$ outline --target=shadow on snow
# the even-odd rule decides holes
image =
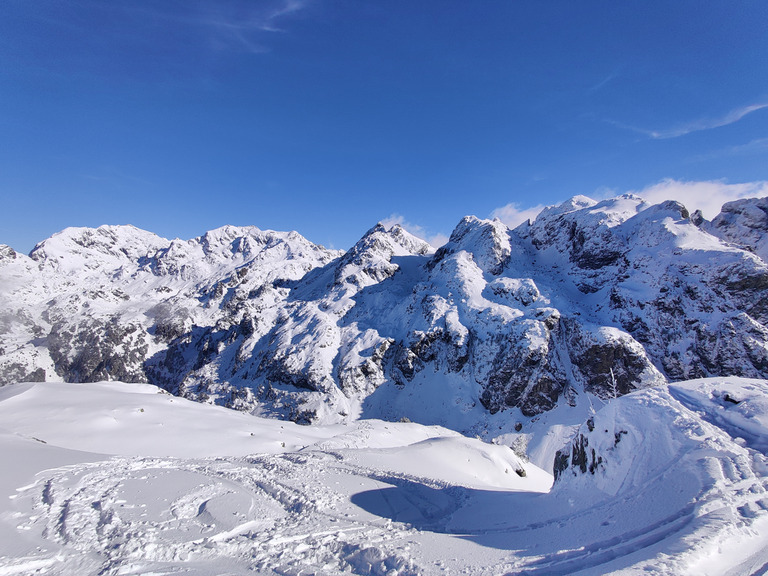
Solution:
[[[628,499],[608,499],[591,506],[573,509],[573,500],[564,494],[484,490],[455,486],[434,487],[409,479],[382,477],[376,478],[390,486],[354,494],[351,498],[352,503],[373,515],[407,524],[418,530],[452,535],[485,547],[513,552],[520,561],[520,568],[509,573],[562,576],[585,570],[585,574],[600,574],[607,570],[619,570],[634,564],[633,553],[652,546],[668,547],[663,541],[671,538],[678,543],[680,537],[690,533],[695,507],[692,502],[675,511],[658,506],[647,523],[633,521]],[[631,500],[643,502],[642,495],[636,493]]]

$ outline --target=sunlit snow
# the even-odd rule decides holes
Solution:
[[[366,420],[348,424],[309,427],[260,418],[167,395],[153,386],[116,383],[75,384],[55,383],[16,384],[0,389],[0,444],[6,464],[0,478],[0,574],[389,574],[756,574],[768,567],[768,459],[765,454],[768,431],[768,382],[730,378],[705,380],[646,389],[608,402],[577,430],[600,461],[594,473],[580,473],[578,465],[569,465],[552,488],[552,476],[504,445],[484,443],[436,426]],[[539,436],[555,435],[559,448],[573,436],[554,423]]]

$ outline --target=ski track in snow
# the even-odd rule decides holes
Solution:
[[[498,556],[503,563],[461,567],[464,574],[548,574],[601,573],[599,567],[690,531],[696,513],[694,502],[640,528],[591,541],[580,536],[586,545],[547,553],[547,540],[554,534],[582,532],[586,527],[604,526],[634,508],[628,498],[618,498],[597,507],[517,526],[512,522],[497,528],[479,528],[486,504],[465,488],[440,484],[424,478],[373,474],[332,453],[314,452],[200,460],[149,458],[116,458],[49,471],[19,493],[18,504],[26,504],[32,512],[18,520],[20,531],[36,531],[62,548],[52,557],[0,559],[0,574],[97,574],[102,575],[208,573],[205,567],[226,565],[230,573],[254,572],[260,574],[370,574],[409,575],[453,572],[448,567],[420,562],[420,535],[429,530],[445,539],[458,538],[488,546],[489,557]],[[740,498],[713,501],[697,512],[702,515],[759,509],[755,503],[766,496],[730,469],[722,470]],[[353,485],[382,497],[381,516],[361,514],[345,495]],[[543,547],[541,556],[524,550],[513,560],[501,551],[518,546]],[[513,508],[514,500],[529,494],[502,493],[498,503]],[[464,505],[471,519],[468,527],[451,518]],[[675,490],[691,479],[661,478],[669,490]],[[424,498],[425,491],[440,491],[440,498]],[[643,502],[652,495],[633,493],[633,499]],[[399,515],[410,518],[413,523],[388,520]],[[478,507],[479,518],[472,515],[473,503]],[[674,562],[669,570],[654,573],[676,573]]]
[[[763,399],[768,382],[709,379],[636,393],[611,402],[578,430],[604,458],[604,472],[571,476],[548,492],[547,474],[526,462],[527,478],[513,474],[520,462],[509,448],[468,439],[445,429],[369,420],[323,432],[264,420],[260,425],[285,432],[291,445],[308,441],[310,432],[317,441],[283,453],[194,458],[76,453],[65,466],[37,457],[65,449],[52,446],[60,424],[41,422],[38,429],[0,437],[9,454],[30,454],[25,465],[37,475],[12,483],[15,492],[0,511],[0,530],[12,529],[32,547],[0,547],[0,575],[107,576],[186,574],[200,576],[254,574],[295,576],[351,574],[398,576],[460,574],[470,576],[531,574],[552,576],[613,574],[706,575],[750,576],[764,573],[768,564],[768,457],[758,449],[767,430]],[[0,408],[6,426],[28,426],[37,395],[6,394]],[[140,397],[146,412],[173,424],[180,407],[144,386]],[[220,415],[222,425],[245,431],[256,425],[243,415],[189,403],[199,418]],[[89,408],[94,415],[126,402],[129,387],[101,385],[104,395]],[[128,438],[118,447],[110,437],[102,441],[130,454],[140,440],[133,411],[121,421]],[[207,451],[218,439],[199,434],[175,421],[185,439]],[[51,401],[76,403],[67,386],[40,385],[37,389],[55,396]],[[190,448],[157,436],[170,452]],[[275,444],[267,433],[254,446]],[[746,441],[733,437],[746,429],[752,434]],[[102,419],[93,418],[90,425],[95,434]],[[14,423],[5,407],[21,413]],[[615,443],[613,430],[626,430]],[[75,434],[66,442],[84,442]]]
[[[97,573],[108,574],[178,573],[180,563],[203,565],[220,561],[265,574],[306,575],[308,567],[326,574],[346,573],[385,574],[395,569],[397,574],[417,574],[403,554],[410,528],[377,518],[354,519],[342,494],[327,487],[322,477],[335,472],[333,455],[316,452],[239,459],[183,460],[148,458],[117,458],[93,464],[77,465],[47,473],[18,496],[29,503],[33,513],[20,520],[19,529],[40,532],[44,538],[59,543],[64,551],[49,559],[0,559],[0,574],[32,572],[39,567],[49,574]],[[366,481],[365,475],[354,480]]]

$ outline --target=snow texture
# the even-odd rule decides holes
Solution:
[[[716,378],[645,389],[611,400],[580,427],[552,488],[552,476],[503,445],[483,443],[440,427],[367,420],[356,423],[306,427],[176,398],[153,386],[112,382],[85,384],[45,383],[16,384],[0,389],[0,445],[7,462],[0,479],[0,574],[95,575],[154,574],[324,574],[398,575],[465,574],[603,574],[736,575],[759,574],[768,567],[768,456],[768,381]],[[581,447],[586,449],[586,468],[582,467]]]

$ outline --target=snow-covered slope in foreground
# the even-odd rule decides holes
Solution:
[[[642,390],[611,401],[580,428],[569,449],[560,453],[557,480],[551,490],[552,477],[503,446],[482,443],[439,427],[365,420],[345,425],[308,427],[259,418],[166,395],[151,385],[35,383],[0,388],[0,448],[4,461],[0,481],[0,574],[108,575],[151,574],[389,574],[760,574],[768,568],[768,458],[768,382],[742,379],[711,379]]]

